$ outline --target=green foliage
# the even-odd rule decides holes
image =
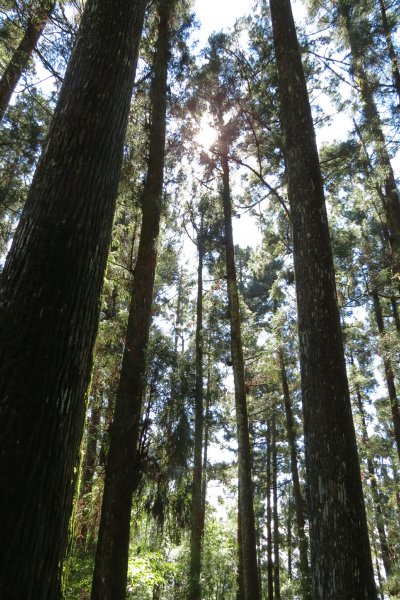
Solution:
[[[35,88],[31,88],[28,92],[19,95],[14,105],[10,107],[7,115],[0,129],[0,145],[1,149],[0,162],[0,257],[4,255],[26,198],[33,172],[37,162],[47,130],[51,113],[51,102],[46,98]]]
[[[156,552],[146,551],[130,557],[128,567],[128,577],[127,598],[131,598],[136,600],[153,600],[154,588],[160,588],[169,587],[178,571],[177,565],[173,562],[166,559],[161,552]]]
[[[206,523],[205,536],[203,555],[203,575],[202,580],[204,597],[210,599],[214,597],[232,600],[236,597],[236,571],[235,566],[237,562],[237,552],[236,515],[232,515],[228,521],[222,522],[211,513]]]
[[[74,557],[69,558],[66,568],[68,572],[63,574],[67,582],[64,588],[64,596],[65,600],[89,600],[92,580],[93,560],[92,556],[88,557],[74,556]]]

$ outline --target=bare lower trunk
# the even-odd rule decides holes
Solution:
[[[400,460],[400,414],[392,364],[390,360],[383,351],[383,361],[385,374],[392,417],[394,438],[399,458]],[[385,330],[381,305],[377,291],[374,291],[372,294],[375,316],[380,336],[383,337],[385,333]]]
[[[107,462],[105,483],[92,589],[92,600],[124,600],[126,593],[130,524],[133,491],[138,478],[137,450],[146,364],[146,352],[151,321],[154,281],[157,258],[157,245],[161,215],[166,126],[167,84],[170,37],[170,21],[174,0],[168,0],[159,4],[159,28],[150,94],[152,115],[150,133],[148,171],[142,198],[143,217],[131,299],[125,345],[116,400],[115,411],[110,433],[110,446]]]
[[[290,459],[293,488],[293,492],[295,504],[296,522],[297,535],[300,558],[299,564],[302,583],[303,600],[311,600],[311,575],[308,557],[308,541],[305,532],[304,500],[301,491],[298,464],[295,427],[287,377],[286,368],[283,351],[279,349],[278,356],[285,409],[287,437],[290,451]]]
[[[375,514],[376,528],[377,528],[382,561],[385,569],[386,575],[387,577],[389,575],[392,567],[392,561],[390,555],[388,542],[385,529],[384,517],[381,504],[380,494],[377,483],[373,460],[368,455],[367,460],[368,473],[370,480],[371,492]],[[369,443],[364,409],[360,390],[358,386],[356,386],[357,405],[361,418],[361,432],[363,445],[368,449]]]
[[[244,373],[244,364],[242,343],[238,292],[236,274],[233,239],[228,154],[226,140],[221,140],[225,146],[222,153],[223,185],[223,199],[225,234],[226,263],[227,275],[228,300],[231,328],[231,346],[235,392],[238,445],[238,466],[241,520],[241,531],[244,591],[245,600],[259,600],[260,596],[256,547],[255,519],[253,501],[252,464],[250,445]]]
[[[288,190],[292,227],[297,300],[303,406],[308,510],[310,527],[311,563],[314,597],[326,600],[376,600],[376,594],[354,427],[353,423],[336,296],[334,269],[322,181],[310,106],[291,7],[290,0],[270,0],[274,42],[278,71],[278,82],[288,181]]]
[[[59,597],[58,589],[72,503],[76,464],[84,425],[85,403],[99,314],[99,300],[109,245],[121,166],[123,147],[145,7],[145,1],[121,0],[117,8],[113,0],[87,0],[77,40],[64,80],[50,130],[0,282],[0,410],[2,515],[0,539],[7,540],[7,552],[0,563],[0,597],[51,600]]]
[[[102,396],[93,391],[90,402],[90,415],[88,419],[86,446],[82,469],[81,492],[81,497],[91,493],[93,479],[95,472],[98,455],[98,451],[97,449],[101,414]]]
[[[272,487],[271,482],[272,478],[271,475],[272,471],[271,442],[271,426],[269,422],[268,425],[266,440],[266,448],[267,452],[266,467],[267,472],[266,476],[267,496],[266,503],[267,531],[267,580],[268,600],[274,600],[274,585],[273,572],[272,549],[272,512],[271,499]]]
[[[93,482],[99,457],[98,448],[99,434],[101,414],[102,398],[95,390],[91,390],[91,394],[89,406],[90,411],[90,415],[87,420],[85,453],[81,470],[81,477],[79,493],[79,502],[81,509],[85,507],[83,512],[87,512],[87,507],[92,503],[91,494],[93,486]],[[77,543],[81,549],[87,550],[93,539],[94,535],[94,525],[86,518],[83,522]]]
[[[192,490],[191,519],[190,558],[190,581],[189,600],[201,600],[201,587],[200,583],[201,567],[201,550],[204,519],[202,515],[202,486],[203,482],[202,465],[203,435],[203,323],[203,257],[204,253],[203,244],[203,219],[201,215],[201,222],[197,240],[198,256],[198,278],[196,320],[196,335],[195,339],[196,351],[195,410],[195,429],[194,460]]]
[[[272,480],[273,502],[273,516],[274,534],[273,538],[274,554],[274,600],[280,600],[281,596],[280,591],[280,560],[279,551],[280,547],[279,524],[278,501],[278,495],[277,488],[278,484],[277,480],[278,474],[277,445],[276,418],[275,411],[275,407],[273,407],[273,413],[271,421],[272,437],[271,435],[272,453]]]
[[[239,489],[238,500],[238,505],[237,528],[238,557],[237,583],[237,589],[236,600],[245,600],[244,588],[243,565],[242,542],[241,516],[240,499],[240,491]]]
[[[210,413],[211,395],[211,360],[210,345],[209,343],[207,362],[208,362],[207,369],[207,380],[206,395],[205,399],[206,401],[204,421],[204,437],[203,460],[203,465],[202,472],[203,476],[202,487],[202,507],[201,511],[202,519],[202,536],[204,535],[206,506],[207,488],[207,480],[208,456],[209,434]]]
[[[292,565],[292,543],[293,545],[292,536],[292,512],[291,499],[289,494],[287,513],[287,543],[288,565],[288,578],[290,582],[293,578]]]

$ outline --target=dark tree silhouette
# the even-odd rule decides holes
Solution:
[[[85,394],[89,381],[92,351],[98,323],[99,299],[109,244],[121,165],[123,147],[146,0],[122,0],[117,4],[112,0],[88,0],[75,47],[66,74],[49,134],[0,282],[0,409],[2,516],[0,538],[3,545],[0,582],[0,597],[51,600],[58,597],[60,567],[66,543],[79,444],[81,440],[85,410]]]

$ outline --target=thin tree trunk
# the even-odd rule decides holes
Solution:
[[[203,477],[202,488],[202,506],[201,510],[202,520],[202,537],[204,536],[206,507],[207,487],[207,479],[208,457],[209,433],[210,414],[211,394],[211,364],[210,341],[208,345],[207,370],[207,381],[206,394],[205,398],[206,400],[204,422],[204,438],[203,461],[202,473]]]
[[[277,483],[278,471],[277,448],[276,416],[275,410],[274,406],[271,421],[271,425],[272,433],[271,437],[272,451],[272,481],[273,503],[273,517],[274,533],[273,537],[274,557],[274,600],[280,600],[281,597],[280,592],[280,562],[279,549],[280,545],[279,534],[279,523],[278,502]]]
[[[400,483],[398,475],[398,467],[397,460],[394,459],[394,457],[390,457],[391,468],[393,475],[393,481],[395,493],[396,501],[396,505],[398,518],[400,521]]]
[[[256,548],[255,520],[253,502],[252,466],[244,374],[244,364],[241,331],[238,290],[237,285],[232,224],[232,218],[227,141],[221,128],[222,142],[223,146],[221,159],[223,175],[223,189],[222,194],[224,215],[225,240],[228,300],[231,329],[231,346],[235,393],[238,446],[238,466],[241,519],[244,591],[245,600],[259,600],[260,596]]]
[[[266,483],[267,491],[266,506],[267,528],[267,585],[268,595],[267,593],[268,600],[274,600],[274,585],[273,572],[272,549],[272,518],[271,495],[272,490],[271,479],[272,464],[271,451],[271,425],[269,422],[267,426],[266,445],[267,454],[266,465]]]
[[[121,0],[117,8],[113,0],[87,0],[76,44],[65,77],[45,148],[34,176],[28,197],[0,282],[0,409],[2,517],[0,539],[8,542],[0,567],[0,597],[51,600],[57,598],[74,488],[74,474],[84,425],[85,395],[88,386],[99,313],[99,302],[110,239],[125,136],[146,1]]]
[[[196,351],[195,366],[196,370],[195,381],[195,431],[193,479],[192,486],[191,521],[190,555],[189,596],[190,600],[201,600],[201,587],[200,583],[201,567],[201,556],[202,536],[204,519],[202,515],[202,486],[203,482],[202,467],[203,433],[204,410],[203,405],[203,261],[204,255],[203,232],[203,215],[201,215],[201,222],[197,238],[198,259],[197,284],[196,331],[195,341]]]
[[[175,358],[178,354],[179,337],[182,342],[182,312],[181,308],[182,302],[182,294],[183,290],[182,281],[182,270],[179,270],[178,274],[177,295],[176,316],[175,320],[174,335],[174,352]],[[181,350],[183,353],[183,348]]]
[[[386,572],[386,576],[389,576],[392,567],[392,563],[389,550],[389,546],[385,530],[384,517],[382,509],[380,495],[377,483],[373,460],[367,455],[367,465],[370,481],[372,499],[375,513],[376,528],[377,528],[382,561]],[[358,384],[356,387],[357,406],[361,417],[361,431],[362,441],[368,452],[369,442],[364,409],[360,390]]]
[[[298,464],[295,427],[290,395],[287,377],[285,361],[282,349],[278,350],[278,359],[280,371],[285,410],[286,420],[286,429],[290,452],[290,459],[293,488],[293,492],[295,504],[296,522],[296,530],[300,557],[299,566],[302,584],[303,600],[311,600],[311,573],[308,558],[308,542],[305,530],[304,502],[301,491],[299,474],[298,469]]]
[[[381,13],[383,30],[386,39],[388,52],[390,60],[392,72],[392,76],[393,84],[398,96],[400,107],[400,74],[397,56],[394,47],[392,39],[391,32],[387,16],[386,8],[384,0],[379,0],[379,4]]]
[[[256,524],[257,542],[257,546],[258,568],[258,576],[259,588],[261,591],[262,587],[262,551],[261,536],[262,534],[259,520],[258,519]]]
[[[162,587],[161,585],[156,583],[153,588],[153,595],[152,600],[161,600],[162,596],[161,597],[162,591]]]
[[[98,460],[98,448],[99,434],[101,414],[102,397],[92,388],[90,398],[90,415],[87,420],[85,453],[81,470],[81,480],[79,486],[79,502],[83,507],[91,504],[91,500],[90,496],[92,491],[94,477]],[[82,525],[79,537],[76,541],[80,548],[87,549],[93,538],[93,529],[92,524],[85,520]],[[68,548],[68,554],[72,555],[71,548]]]
[[[170,21],[175,0],[167,0],[159,3],[159,16],[158,35],[150,94],[151,104],[151,121],[147,177],[142,196],[143,217],[129,313],[125,344],[118,388],[113,422],[110,431],[110,446],[107,462],[105,483],[92,589],[92,600],[122,600],[126,594],[126,588],[131,510],[134,485],[137,480],[137,451],[146,363],[146,355],[151,319],[155,272],[157,259],[157,243],[161,217],[167,105],[167,81],[170,39]]]
[[[291,213],[297,298],[303,404],[308,511],[310,522],[311,562],[314,597],[326,600],[348,599],[359,600],[376,600],[376,594],[354,427],[353,423],[336,296],[334,269],[323,188],[310,106],[291,7],[290,0],[270,0],[274,42],[278,71],[278,83],[288,179],[288,191]]]
[[[174,352],[172,369],[170,379],[170,400],[166,407],[165,423],[164,427],[165,445],[167,450],[173,452],[175,443],[174,434],[174,424],[176,416],[179,393],[180,376],[179,361],[179,342],[181,342],[181,348],[180,352],[184,353],[184,337],[182,334],[182,303],[184,287],[183,284],[183,269],[179,269],[177,276],[177,297],[175,313],[174,342]],[[165,483],[168,476],[164,480]]]
[[[12,95],[23,73],[28,67],[29,61],[35,49],[54,8],[56,4],[56,0],[44,0],[35,14],[29,16],[25,32],[18,46],[14,52],[0,80],[0,121],[3,119],[9,104]]]
[[[376,550],[376,545],[375,541],[372,541],[373,545],[375,558],[375,565],[376,577],[378,581],[378,589],[381,600],[385,600],[385,595],[383,592],[383,585],[381,571],[380,564],[379,566],[378,554]]]
[[[397,396],[392,365],[390,360],[383,351],[382,357],[390,404],[392,416],[394,437],[399,458],[400,460],[400,413]],[[383,337],[385,333],[385,330],[382,311],[378,293],[375,289],[372,294],[375,316],[380,336]]]
[[[240,488],[238,491],[238,505],[237,528],[238,559],[237,582],[237,587],[236,600],[245,600],[244,584],[243,565],[242,540],[241,516],[240,497]],[[240,481],[239,483],[239,489],[240,487]]]
[[[378,589],[381,600],[384,600],[383,585],[382,579],[378,557],[378,553],[376,547],[376,543],[374,538],[372,542],[373,546],[373,552],[375,560],[375,567],[378,583]]]
[[[97,448],[101,413],[102,397],[93,390],[91,394],[90,410],[91,412],[88,422],[87,429],[87,437],[85,453],[82,470],[81,492],[81,496],[85,496],[91,492],[94,474],[95,472],[98,455]]]
[[[289,494],[287,514],[287,543],[288,565],[288,578],[291,582],[293,578],[292,565],[292,507],[291,503],[290,492]]]

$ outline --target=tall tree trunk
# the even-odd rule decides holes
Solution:
[[[90,415],[87,420],[85,454],[82,462],[81,471],[81,480],[79,486],[79,502],[81,506],[81,510],[91,504],[91,499],[90,497],[93,485],[93,480],[98,460],[98,447],[101,414],[102,396],[92,389],[90,396]],[[77,543],[83,549],[87,549],[89,544],[93,538],[93,524],[86,520],[82,524],[80,534]],[[71,549],[69,548],[67,553],[71,554]]]
[[[396,502],[397,514],[400,521],[400,482],[398,474],[398,461],[394,459],[393,455],[388,459],[390,460],[390,464],[393,476],[393,484],[395,492]]]
[[[392,561],[390,555],[388,542],[385,529],[384,517],[382,509],[380,495],[377,483],[374,465],[373,461],[370,456],[367,456],[367,465],[370,482],[372,499],[375,513],[376,528],[377,528],[382,561],[385,569],[386,575],[387,577],[389,575],[392,567]],[[369,441],[368,436],[364,409],[360,389],[358,385],[356,387],[357,406],[361,417],[361,434],[363,444],[368,452]]]
[[[255,520],[253,502],[252,463],[250,445],[246,395],[244,373],[244,364],[241,331],[238,290],[237,285],[234,250],[228,155],[228,147],[222,127],[221,130],[221,141],[223,146],[221,158],[223,175],[223,186],[222,195],[224,214],[225,241],[228,299],[231,330],[231,346],[235,394],[238,447],[238,467],[241,519],[244,590],[245,600],[259,600],[260,596],[256,547]]]
[[[201,215],[201,222],[197,237],[198,260],[197,281],[196,331],[195,341],[196,351],[195,366],[196,370],[195,379],[195,416],[194,449],[194,460],[192,490],[191,515],[190,560],[190,585],[189,596],[190,600],[201,600],[201,587],[200,583],[201,567],[201,550],[204,519],[202,515],[202,486],[203,482],[202,467],[203,435],[203,348],[203,260],[204,254],[203,231],[203,215]]]
[[[385,352],[383,351],[382,356],[391,410],[392,416],[394,436],[398,455],[400,460],[400,412],[398,402],[393,370],[391,360],[387,357]],[[380,336],[383,338],[385,331],[382,310],[378,293],[375,289],[372,294],[375,316]]]
[[[338,9],[345,26],[351,53],[351,62],[353,75],[357,82],[361,98],[366,129],[374,146],[378,167],[383,174],[378,182],[379,186],[383,186],[383,193],[379,194],[383,207],[387,229],[386,233],[391,250],[393,269],[398,273],[400,269],[400,198],[397,190],[396,181],[388,152],[379,112],[375,102],[373,88],[364,67],[364,61],[365,47],[360,36],[356,22],[352,15],[353,6],[346,0],[339,0]]]
[[[290,493],[289,491],[288,505],[287,512],[287,544],[288,566],[288,578],[290,582],[293,578],[292,563],[292,508]]]
[[[373,553],[375,560],[375,569],[377,577],[378,583],[378,589],[381,600],[385,600],[384,598],[383,585],[382,578],[380,570],[380,566],[378,558],[378,553],[376,547],[376,543],[374,539],[373,539],[372,543],[373,547]]]
[[[273,538],[274,554],[274,600],[280,600],[281,597],[280,592],[280,564],[279,549],[280,545],[279,534],[279,523],[278,502],[277,483],[278,471],[277,448],[276,414],[276,408],[274,405],[271,420],[271,425],[272,433],[271,437],[272,451],[272,480],[273,502],[273,516],[274,534]]]
[[[8,107],[12,95],[22,74],[27,68],[31,57],[35,49],[54,8],[56,4],[56,0],[43,0],[36,13],[29,16],[26,28],[23,36],[18,46],[14,52],[0,80],[0,121],[2,120]]]
[[[88,419],[87,430],[87,436],[85,454],[82,467],[81,496],[91,493],[93,479],[95,471],[98,454],[97,449],[101,414],[102,396],[93,390],[91,394],[90,405],[90,415]]]
[[[383,32],[385,36],[387,45],[388,52],[390,60],[392,72],[392,76],[393,84],[398,96],[400,107],[400,74],[397,56],[394,47],[391,34],[391,30],[389,24],[384,0],[379,0],[379,4],[381,13]]]
[[[237,528],[237,534],[238,556],[237,584],[236,600],[245,600],[244,581],[243,564],[242,541],[241,511],[240,502],[240,483],[239,481],[238,500],[238,505]]]
[[[88,385],[99,313],[99,299],[108,251],[122,158],[123,147],[146,1],[120,0],[117,9],[114,0],[87,0],[78,37],[65,77],[45,148],[34,176],[28,197],[0,282],[0,425],[2,512],[0,539],[7,540],[7,553],[3,555],[0,568],[0,597],[54,600],[57,596],[72,503],[75,468],[84,425],[85,395]]]
[[[285,411],[287,436],[290,452],[290,459],[293,488],[293,492],[295,504],[296,522],[296,530],[300,557],[299,564],[302,584],[303,600],[311,600],[311,573],[308,558],[308,542],[305,530],[305,526],[304,503],[301,491],[299,474],[298,469],[298,464],[295,427],[285,363],[283,351],[281,348],[278,352],[278,359],[280,371]]]
[[[170,21],[175,0],[167,0],[158,4],[159,17],[158,34],[150,93],[151,105],[151,120],[147,177],[142,196],[142,207],[143,215],[138,254],[134,274],[126,337],[113,421],[110,431],[110,445],[108,457],[92,589],[92,600],[122,600],[126,594],[126,588],[132,496],[137,474],[137,451],[146,363],[146,355],[151,319],[155,272],[157,259],[157,243],[161,217],[166,124],[168,63],[170,52]]]
[[[376,594],[354,427],[353,423],[336,296],[334,271],[324,194],[310,106],[291,7],[290,0],[270,0],[274,42],[278,71],[278,81],[284,137],[292,227],[296,284],[303,402],[308,511],[310,522],[311,564],[315,598],[333,599],[376,600]]]
[[[204,446],[203,450],[202,485],[202,506],[201,510],[202,520],[202,536],[204,536],[206,507],[207,487],[207,478],[208,456],[209,434],[210,413],[211,397],[211,362],[210,339],[208,345],[207,368],[207,380],[205,401],[206,399],[204,422]]]
[[[274,585],[273,572],[272,549],[273,540],[272,539],[272,515],[271,496],[272,488],[271,481],[272,479],[271,474],[272,470],[271,443],[271,425],[269,422],[267,426],[266,443],[266,449],[267,453],[266,464],[266,483],[267,491],[266,506],[267,528],[267,585],[268,595],[267,593],[268,600],[274,600]]]
[[[183,280],[182,270],[180,269],[178,273],[177,294],[176,314],[174,332],[174,356],[177,357],[178,352],[179,338],[182,342],[182,297],[183,289],[182,278]],[[181,350],[183,353],[184,349],[182,346]]]

